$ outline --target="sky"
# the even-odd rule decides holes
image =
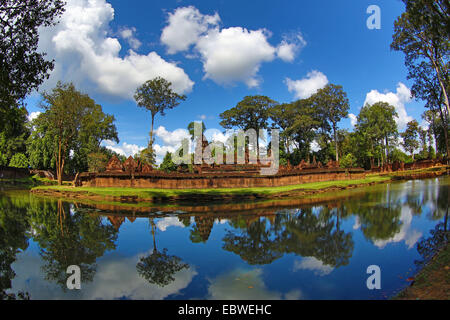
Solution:
[[[151,122],[150,113],[137,106],[133,96],[136,88],[148,80],[161,76],[170,81],[174,90],[188,98],[176,108],[168,111],[164,117],[157,116],[155,125],[157,161],[161,161],[167,151],[173,152],[188,135],[186,128],[191,121],[205,121],[208,139],[224,140],[224,130],[220,125],[220,113],[233,107],[247,95],[265,95],[281,103],[285,103],[308,97],[329,83],[342,85],[350,101],[349,117],[340,122],[340,127],[352,130],[357,115],[364,104],[385,101],[395,106],[399,116],[396,120],[400,130],[404,130],[406,123],[414,119],[420,123],[425,103],[411,99],[410,89],[412,84],[408,79],[403,53],[390,50],[394,21],[405,10],[401,0],[296,1],[211,0],[194,1],[176,0],[67,0],[66,10],[57,26],[40,29],[39,50],[47,53],[47,58],[55,60],[55,67],[49,79],[40,87],[39,91],[51,90],[58,81],[73,82],[79,90],[90,95],[107,113],[115,115],[120,144],[108,141],[102,144],[126,156],[132,155],[147,146]],[[381,15],[381,29],[369,29],[366,22],[372,14],[366,12],[370,5],[378,5]],[[25,101],[31,118],[39,112],[39,92],[35,92]]]

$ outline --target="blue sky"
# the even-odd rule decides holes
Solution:
[[[310,95],[328,83],[343,85],[350,101],[350,113],[356,116],[365,102],[387,101],[396,106],[399,116],[398,123],[401,130],[409,120],[414,118],[421,122],[420,116],[424,109],[422,103],[411,100],[409,90],[411,82],[407,81],[403,53],[390,51],[394,20],[405,10],[401,0],[297,1],[206,0],[202,1],[68,0],[67,10],[58,26],[40,30],[40,48],[56,61],[56,67],[51,77],[40,89],[49,90],[59,81],[72,82],[102,105],[104,111],[115,116],[120,140],[119,145],[107,143],[110,148],[128,155],[147,145],[150,126],[150,114],[136,106],[132,97],[136,87],[152,77],[163,76],[172,82],[176,90],[187,95],[187,100],[163,117],[158,116],[156,120],[157,138],[156,147],[159,159],[168,151],[173,151],[186,134],[184,130],[189,122],[202,119],[208,129],[216,128],[221,131],[219,114],[235,105],[246,95],[266,95],[279,102],[288,102]],[[370,5],[378,5],[381,10],[381,30],[369,30],[365,24],[370,15],[365,12]],[[27,99],[29,113],[38,111],[36,94]],[[341,121],[340,127],[351,129],[351,117]],[[220,133],[216,132],[215,138],[220,139]]]

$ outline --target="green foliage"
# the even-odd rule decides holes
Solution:
[[[59,0],[35,0],[31,1],[11,0],[5,0],[0,2],[0,109],[7,107],[12,106],[38,87],[49,75],[54,66],[53,62],[44,59],[45,53],[38,52],[39,28],[54,25],[57,19],[63,12],[64,1]]]
[[[414,151],[419,147],[419,143],[417,139],[418,138],[419,126],[418,121],[414,120],[407,123],[407,127],[404,133],[400,134],[403,139],[403,146],[407,152],[408,151],[412,156],[414,160]]]
[[[109,157],[104,153],[99,152],[95,153],[90,153],[87,158],[89,172],[104,172],[106,168],[106,166],[109,160]]]
[[[412,163],[413,161],[412,157],[408,155],[400,150],[396,148],[395,147],[391,153],[392,162],[393,161],[397,161],[407,163]]]
[[[15,105],[0,107],[0,124],[0,151],[6,158],[8,162],[15,153],[26,153],[26,140],[30,134],[27,117],[28,113],[24,106],[20,107],[14,104]]]
[[[150,146],[140,151],[140,152],[137,156],[137,157],[142,163],[151,165],[152,167],[156,166],[156,156],[153,148],[150,144]]]
[[[166,111],[174,108],[178,106],[180,102],[185,100],[186,96],[177,94],[172,90],[170,82],[160,77],[157,77],[146,82],[136,90],[134,97],[138,106],[146,109],[151,112],[152,122],[151,126],[149,146],[153,145],[153,140],[154,118],[158,113],[162,116],[164,116]]]
[[[0,152],[0,166],[7,166],[8,163],[7,160],[6,156]]]
[[[395,142],[398,135],[397,126],[394,118],[397,114],[394,107],[384,102],[378,102],[372,105],[365,105],[361,110],[359,115],[358,115],[356,128],[355,132],[357,136],[357,144],[359,151],[367,157],[371,159],[372,165],[375,157],[382,161],[386,159]]]
[[[337,162],[339,159],[338,141],[337,132],[337,123],[343,118],[347,117],[349,108],[349,100],[341,85],[328,84],[325,88],[318,90],[318,92],[311,97],[312,103],[316,106],[316,110],[321,114],[323,123],[322,127],[325,128],[329,126],[333,131],[335,146],[335,157]]]
[[[88,170],[88,155],[102,151],[100,145],[103,140],[113,140],[118,142],[117,132],[114,122],[114,117],[103,113],[101,106],[96,104],[89,96],[76,90],[73,84],[64,84],[60,83],[49,93],[43,93],[41,106],[44,111],[33,122],[33,131],[27,143],[31,166],[37,168],[56,168],[59,184],[65,169],[71,173]]]
[[[167,152],[160,166],[160,170],[167,172],[167,173],[174,172],[177,170],[177,166],[172,160],[172,154],[169,152]]]
[[[340,160],[340,166],[344,168],[350,168],[357,167],[357,160],[355,156],[351,153],[348,153],[347,155]]]
[[[29,164],[27,157],[22,153],[16,153],[11,159],[9,165],[10,167],[21,168],[28,168]]]

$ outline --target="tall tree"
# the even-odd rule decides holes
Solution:
[[[339,153],[337,131],[337,125],[340,120],[348,116],[349,105],[349,101],[346,94],[343,89],[340,85],[329,84],[324,88],[319,90],[316,94],[311,97],[312,101],[317,105],[322,112],[324,121],[328,121],[333,131],[334,140],[335,144],[335,160],[339,162]]]
[[[49,75],[54,66],[53,62],[45,60],[45,53],[37,53],[39,37],[38,28],[49,26],[56,24],[57,19],[64,12],[64,1],[58,0],[2,0],[0,3],[0,109],[12,106],[38,87]]]
[[[33,133],[29,148],[30,158],[33,158],[33,153],[37,153],[41,152],[43,147],[49,161],[55,163],[58,184],[62,184],[62,177],[71,152],[76,156],[79,153],[83,152],[83,148],[99,147],[101,141],[108,139],[118,141],[117,132],[113,123],[115,118],[103,113],[99,105],[87,95],[77,91],[73,84],[65,84],[60,83],[49,93],[43,93],[41,106],[44,111],[33,123],[35,130]],[[86,155],[86,167],[87,165],[87,152]]]
[[[450,43],[449,42],[449,28],[450,7],[447,0],[403,0],[406,6],[406,12],[401,15],[395,22],[393,40],[391,47],[393,50],[405,52],[405,64],[409,70],[408,78],[416,80],[413,89],[418,93],[423,92],[427,88],[420,88],[424,78],[432,79],[438,86],[448,113],[450,113],[449,99],[448,92],[450,79],[448,71]]]
[[[219,115],[222,121],[219,124],[226,129],[231,129],[236,127],[246,131],[253,128],[256,132],[256,143],[257,155],[259,159],[259,129],[268,129],[269,110],[279,103],[266,96],[247,96],[235,106]]]
[[[186,96],[175,93],[171,88],[172,84],[168,81],[161,77],[157,77],[146,82],[136,90],[134,97],[138,106],[144,108],[151,113],[151,124],[150,139],[148,147],[150,153],[153,154],[153,146],[154,140],[153,136],[154,132],[154,122],[157,114],[164,116],[167,110],[177,107],[180,103],[186,99]]]
[[[357,119],[356,132],[365,139],[365,142],[361,144],[369,147],[369,153],[372,157],[371,164],[373,167],[373,157],[380,152],[385,151],[384,155],[387,162],[389,158],[389,141],[393,140],[398,135],[397,126],[394,117],[398,117],[394,107],[384,102],[378,102],[372,105],[365,105],[360,112]],[[383,162],[383,153],[379,154]]]
[[[419,126],[418,121],[414,120],[407,123],[407,127],[405,131],[400,135],[403,139],[403,145],[405,149],[406,150],[411,153],[413,159],[414,161],[414,151],[419,147],[418,136],[419,130]]]

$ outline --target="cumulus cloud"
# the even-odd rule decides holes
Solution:
[[[395,94],[394,92],[380,93],[379,91],[375,90],[370,91],[366,96],[365,104],[369,104],[371,105],[378,102],[385,102],[395,107],[395,109],[398,115],[395,119],[398,126],[400,130],[404,130],[408,122],[413,120],[413,118],[407,114],[405,104],[411,102],[412,98],[411,91],[401,81],[398,85]]]
[[[135,29],[126,28],[119,32],[119,37],[128,41],[132,48],[122,57],[121,52],[122,47],[118,38],[108,36],[110,25],[114,18],[114,8],[104,0],[68,0],[65,11],[58,25],[40,29],[40,50],[48,53],[48,57],[56,60],[55,69],[44,87],[52,87],[58,80],[72,81],[80,88],[90,93],[99,93],[116,98],[131,99],[136,88],[147,80],[160,76],[171,82],[174,90],[179,93],[187,93],[191,91],[194,83],[177,63],[165,61],[162,57],[155,52],[151,52],[146,55],[141,55],[132,50],[140,46],[140,42],[134,38]]]
[[[129,45],[132,49],[136,50],[140,48],[142,44],[140,40],[137,39],[134,35],[136,32],[136,28],[132,27],[133,28],[125,28],[120,31],[120,36],[127,41]]]
[[[286,62],[290,62],[294,61],[295,57],[298,52],[302,48],[307,44],[303,37],[300,33],[299,33],[294,36],[288,37],[287,37],[278,45],[276,53],[279,58]]]
[[[314,257],[308,257],[304,258],[300,261],[295,261],[294,264],[294,271],[303,270],[308,270],[313,271],[315,275],[324,276],[325,276],[331,273],[334,269],[332,266],[326,265],[321,261]]]
[[[192,58],[199,56],[203,63],[204,77],[222,85],[227,85],[237,82],[244,82],[250,88],[259,86],[261,80],[258,73],[263,63],[272,61],[277,57],[288,62],[292,62],[296,54],[306,43],[300,33],[287,37],[276,47],[272,46],[268,41],[271,33],[265,29],[249,30],[239,26],[227,28],[220,28],[220,16],[216,13],[212,15],[203,15],[196,7],[191,6],[177,9],[167,17],[167,25],[163,30],[160,41],[167,46],[168,53],[174,53],[188,51],[187,56]],[[191,47],[194,53],[190,52]]]
[[[172,147],[176,147],[176,148],[180,147],[183,140],[186,139],[190,140],[191,138],[190,134],[189,134],[188,130],[184,129],[177,129],[173,131],[172,132],[167,130],[164,126],[161,126],[156,129],[155,134],[157,136],[167,145]]]
[[[142,150],[146,147],[142,147],[135,144],[129,144],[125,142],[124,142],[120,145],[116,144],[114,141],[106,140],[102,143],[106,148],[119,154],[127,157],[132,156],[134,157],[137,154]]]
[[[156,225],[159,230],[163,232],[164,232],[170,227],[178,227],[185,228],[184,224],[177,218],[179,217],[166,217],[168,218],[164,218],[157,221]]]
[[[348,117],[350,120],[352,128],[353,127],[355,127],[357,123],[357,116],[355,114],[349,113]]]
[[[241,81],[246,83],[248,87],[255,87],[259,85],[260,81],[257,76],[262,63],[274,60],[276,49],[269,44],[267,40],[268,34],[266,30],[262,29],[254,31],[239,27],[234,27],[220,30],[216,29],[212,30],[205,36],[200,38],[197,44],[197,48],[202,57],[205,77],[210,79],[220,84],[229,84],[235,81]]]
[[[201,35],[208,31],[209,28],[217,26],[220,22],[220,18],[218,14],[212,15],[204,15],[200,13],[198,9],[193,6],[179,8],[174,12],[168,14],[167,25],[163,30],[161,36],[161,42],[167,46],[167,50],[169,54],[174,54],[181,51],[185,51],[189,49],[191,45],[195,44],[197,42]]]
[[[289,91],[294,93],[297,99],[305,99],[310,97],[314,94],[319,90],[325,87],[329,82],[327,77],[323,73],[316,70],[312,70],[314,71],[309,72],[305,78],[298,80],[293,80],[289,78],[286,78],[285,82],[287,86]]]

